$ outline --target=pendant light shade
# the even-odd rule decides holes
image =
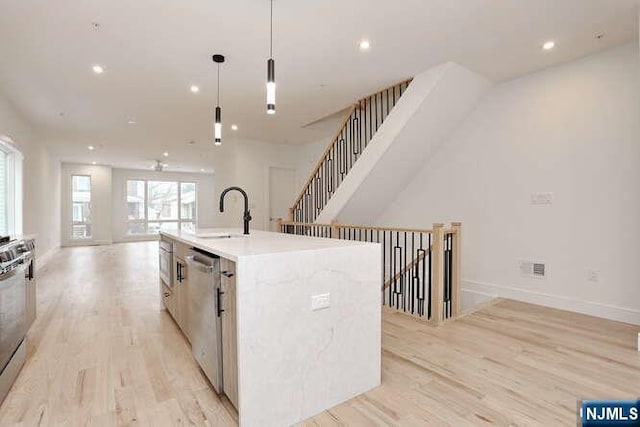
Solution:
[[[220,95],[220,64],[225,62],[225,58],[223,55],[215,54],[217,55],[213,55],[213,61],[218,64],[217,87],[217,104],[215,110],[214,133],[214,144],[219,147],[222,143],[222,127],[221,118]]]
[[[275,62],[273,58],[273,0],[270,0],[270,55],[267,64],[267,74],[266,93],[267,113],[273,115],[276,111],[276,93],[275,70]]]
[[[214,131],[215,145],[221,145],[222,132],[221,115],[221,109],[218,105],[215,109],[215,116]]]
[[[271,57],[267,62],[267,82],[266,86],[267,92],[266,100],[267,104],[267,114],[275,114],[276,91],[275,74],[275,62]]]

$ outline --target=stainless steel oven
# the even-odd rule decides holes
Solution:
[[[173,270],[172,266],[173,260],[173,245],[172,243],[160,240],[159,245],[159,264],[160,278],[167,287],[172,290],[173,288]]]
[[[24,363],[25,353],[24,339],[28,328],[26,308],[26,277],[33,258],[31,249],[32,242],[18,241],[0,248],[0,402],[3,400]]]

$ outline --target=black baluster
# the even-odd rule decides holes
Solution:
[[[369,140],[367,141],[367,145],[373,137],[372,126],[372,97],[369,97],[368,100],[368,105],[369,113],[368,111],[369,121]]]
[[[385,120],[388,115],[390,111],[389,93],[389,89],[386,89],[386,109]]]

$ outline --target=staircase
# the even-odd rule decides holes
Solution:
[[[382,227],[351,225],[335,223],[327,224],[290,221],[280,221],[279,228],[281,233],[376,243],[380,244],[382,261],[381,284],[381,300],[386,309],[406,314],[433,325],[439,325],[458,316],[460,311],[460,283],[461,223],[452,223],[450,227],[446,227],[442,224],[433,224],[433,229],[406,229],[394,227]]]
[[[452,223],[449,228],[436,222],[431,229],[413,229],[350,224],[375,224],[381,214],[394,209],[394,201],[419,170],[427,165],[431,156],[470,112],[492,85],[485,78],[454,63],[444,63],[357,101],[351,108],[290,209],[288,220],[280,222],[280,232],[287,233],[380,243],[382,255],[381,300],[386,307],[437,325],[458,315],[460,306],[461,223]],[[428,183],[442,186],[444,191],[447,183]]]
[[[290,209],[290,215],[289,220],[309,223],[314,222],[322,210],[331,198],[368,145],[371,140],[409,86],[411,79],[407,79],[359,100],[350,108],[346,117],[339,129],[334,136]]]

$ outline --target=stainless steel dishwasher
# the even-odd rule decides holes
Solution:
[[[190,250],[185,258],[189,268],[190,279],[189,300],[189,319],[191,331],[191,337],[192,353],[214,388],[220,394],[223,390],[222,383],[223,379],[222,370],[221,310],[220,300],[221,296],[220,283],[220,260],[218,256],[200,251]]]

